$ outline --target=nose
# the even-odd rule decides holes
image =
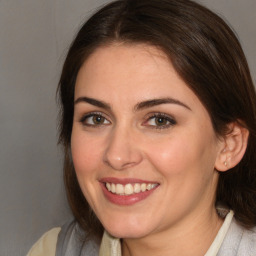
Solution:
[[[103,158],[103,162],[115,170],[123,170],[134,166],[140,163],[143,158],[141,150],[139,148],[138,143],[136,143],[136,137],[132,131],[128,131],[124,129],[115,128],[109,136],[107,146]]]

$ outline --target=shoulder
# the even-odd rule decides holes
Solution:
[[[45,233],[33,246],[28,253],[27,256],[54,256],[56,251],[56,246],[58,238],[59,233],[61,230],[61,228],[57,227],[59,228],[54,228]]]
[[[57,247],[56,252],[56,256],[63,256],[70,255],[75,256],[86,255],[91,256],[98,255],[99,249],[99,243],[88,237],[87,234],[80,226],[76,221],[72,221],[67,223],[61,228],[61,231],[58,236]]]
[[[240,244],[238,253],[241,252],[247,252],[247,255],[256,255],[256,227],[253,228],[249,230],[244,228],[244,230],[243,235],[242,235]]]
[[[218,255],[222,256],[223,255],[227,256],[232,255],[242,255],[251,256],[256,255],[256,227],[255,227],[251,229],[247,229],[242,226],[234,219],[233,220],[227,234],[225,238],[218,254]]]
[[[99,243],[91,239],[87,236],[85,231],[81,229],[79,225],[76,221],[73,220],[68,222],[60,228],[54,228],[47,232],[36,242],[27,255],[28,256],[65,256],[69,255],[76,256],[84,255],[93,256],[98,255],[99,249]]]

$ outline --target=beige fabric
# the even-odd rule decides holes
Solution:
[[[60,232],[61,228],[54,228],[44,234],[33,246],[28,253],[27,256],[55,256],[57,240],[59,232]]]
[[[224,222],[221,227],[219,231],[212,244],[205,255],[206,256],[213,256],[217,255],[218,252],[222,244],[230,226],[234,215],[234,212],[231,210],[227,215]]]
[[[112,237],[112,236],[105,231],[101,242],[99,256],[121,256],[121,246],[120,239]]]

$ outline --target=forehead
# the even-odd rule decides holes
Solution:
[[[120,44],[115,43],[110,45],[97,48],[86,60],[78,73],[75,90],[75,98],[83,96],[94,98],[114,104],[119,104],[134,105],[139,102],[149,100],[155,98],[162,98],[171,97],[183,102],[187,105],[199,105],[204,108],[198,98],[178,74],[174,68],[170,60],[163,51],[153,46],[142,44]]]
[[[162,83],[169,85],[177,80],[181,81],[182,79],[178,76],[169,59],[163,52],[156,47],[144,44],[116,44],[118,43],[98,48],[86,59],[78,74],[76,84],[76,89],[83,87],[92,90],[97,89],[100,87],[104,87],[110,89],[114,87],[116,89],[122,87],[123,89],[129,84],[129,91],[133,89],[141,89],[143,84],[147,84],[148,89],[155,85],[159,90]],[[132,87],[133,82],[137,84],[135,88]]]
[[[134,74],[141,73],[146,71],[151,72],[159,67],[160,62],[171,70],[172,68],[172,64],[165,53],[156,47],[150,45],[144,44],[113,43],[109,45],[99,47],[87,58],[81,68],[82,71],[88,69],[88,74],[90,69],[90,73],[94,74],[98,71],[101,75],[106,74],[112,74],[113,76],[115,70],[121,71],[122,67],[124,69],[121,75],[125,74],[125,70],[128,72],[133,72]]]

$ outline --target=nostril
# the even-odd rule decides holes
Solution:
[[[123,159],[119,157],[119,158],[114,159],[110,159],[108,158],[104,159],[104,163],[111,167],[112,168],[116,170],[120,170],[128,168],[133,166],[136,165],[136,162],[131,162],[128,160],[121,160]]]
[[[113,133],[109,139],[109,142],[107,148],[106,148],[103,156],[103,160],[105,164],[116,170],[119,170],[126,169],[133,166],[137,164],[141,161],[142,157],[141,158],[141,153],[138,147],[138,144],[131,143],[130,139],[129,141],[130,136],[121,129],[117,130]]]

